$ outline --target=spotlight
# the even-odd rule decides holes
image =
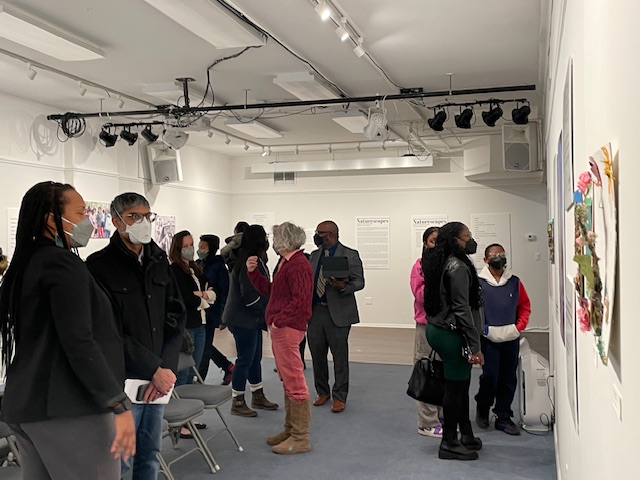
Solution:
[[[79,93],[82,97],[83,96],[87,93],[87,89],[82,81],[78,83],[79,89]]]
[[[225,145],[229,145],[229,144],[231,141],[229,137],[230,136],[226,136],[225,143],[224,141]]]
[[[163,142],[174,150],[178,150],[184,146],[187,142],[189,137],[188,133],[180,130],[169,130],[164,132],[163,138]]]
[[[120,133],[120,137],[127,142],[129,146],[132,146],[137,141],[138,135],[137,133],[133,133],[129,130],[127,129],[123,129]]]
[[[328,149],[328,153],[330,153],[331,155],[332,151],[332,145],[329,144]]]
[[[297,144],[295,147],[295,154],[298,155],[299,153],[299,147]]]
[[[32,64],[30,63],[28,63],[28,69],[27,76],[29,80],[34,80],[37,74],[37,71],[34,69]]]
[[[244,144],[244,149],[246,152],[249,148],[249,146],[246,141]]]
[[[118,102],[118,108],[122,109],[124,107],[125,103],[123,99],[122,99],[120,95],[117,96]]]
[[[366,53],[363,47],[363,37],[359,37],[358,41],[358,45],[353,49],[354,54],[359,58],[361,57]]]
[[[465,129],[471,129],[471,121],[473,117],[473,110],[470,108],[465,108],[463,111],[462,109],[460,113],[454,116],[455,123],[458,128]]]
[[[267,150],[267,154],[269,157],[272,153],[270,145]]]
[[[386,136],[387,126],[386,109],[384,109],[380,112],[376,112],[372,113],[370,107],[368,117],[368,124],[363,129],[363,135],[369,140],[382,140]]]
[[[501,118],[503,114],[503,110],[501,109],[500,105],[496,103],[495,106],[488,111],[482,113],[482,118],[486,125],[490,127],[494,127],[497,121]]]
[[[331,11],[329,7],[325,2],[324,0],[319,0],[318,4],[316,5],[315,10],[321,18],[322,21],[327,21],[331,16]]]
[[[208,138],[212,138],[212,137],[214,134],[213,130],[208,130],[207,134]]]
[[[359,142],[356,148],[357,151],[360,152],[361,152],[361,145]]]
[[[438,132],[444,129],[443,125],[447,118],[447,114],[444,110],[440,110],[435,114],[433,118],[428,119],[428,124],[433,130]]]
[[[350,35],[346,29],[346,19],[344,16],[341,20],[341,24],[340,25],[335,31],[337,35],[340,39],[343,43],[344,42],[348,39]]]
[[[381,147],[383,151],[386,151],[386,141],[384,141],[383,140],[382,145]]]
[[[106,129],[103,128],[99,135],[100,141],[101,139],[105,147],[110,147],[114,146],[117,140],[117,135],[109,133]]]
[[[143,130],[140,135],[149,143],[153,143],[158,139],[158,135],[153,133],[150,125],[147,125]]]
[[[516,108],[512,110],[512,119],[515,124],[520,125],[524,125],[528,124],[528,117],[531,112],[531,107],[527,104],[520,107],[516,107]]]

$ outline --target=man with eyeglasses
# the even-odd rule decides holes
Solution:
[[[511,418],[513,414],[511,407],[517,384],[516,373],[519,354],[519,335],[527,326],[531,310],[529,297],[520,279],[506,270],[507,258],[504,248],[499,244],[492,244],[485,248],[485,265],[478,276],[481,284],[485,318],[484,336],[481,340],[481,349],[484,356],[483,372],[480,378],[479,391],[475,397],[477,404],[476,423],[481,428],[489,428],[489,411],[492,406],[496,416],[495,429],[510,435],[520,435],[520,431]]]
[[[333,398],[331,412],[340,413],[345,409],[349,386],[349,359],[348,338],[352,324],[360,323],[355,292],[363,289],[365,284],[362,263],[358,251],[347,247],[340,243],[338,226],[332,221],[324,221],[318,225],[314,237],[314,244],[320,248],[311,253],[310,260],[314,275],[314,289],[312,315],[308,325],[307,336],[312,358],[315,387],[317,395],[313,405],[318,406],[324,405],[329,399]],[[347,258],[349,272],[346,278],[327,277],[324,273],[323,260],[329,256]],[[334,365],[334,385],[330,391],[327,354],[331,349]]]
[[[168,394],[176,379],[178,356],[182,343],[186,317],[184,305],[175,280],[170,270],[166,255],[152,239],[152,224],[156,218],[145,197],[136,193],[125,193],[116,197],[111,204],[110,210],[113,224],[117,230],[111,237],[108,246],[87,258],[87,266],[96,279],[109,292],[117,314],[121,319],[125,350],[126,378],[148,380],[149,384],[142,394],[142,403],[134,403],[132,410],[136,426],[136,455],[122,466],[122,477],[133,467],[133,480],[147,480],[157,478],[159,467],[157,455],[161,448],[164,405],[151,403]]]

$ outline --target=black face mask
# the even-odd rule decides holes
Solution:
[[[470,255],[476,254],[477,250],[477,242],[472,238],[470,238],[467,242],[464,249],[464,252]]]
[[[498,257],[496,258],[491,258],[488,262],[489,265],[495,269],[500,270],[502,270],[507,264],[507,258]]]
[[[316,233],[313,238],[314,242],[315,245],[319,247],[323,245],[324,243],[324,237]]]

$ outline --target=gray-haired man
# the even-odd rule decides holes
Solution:
[[[144,393],[142,404],[134,404],[132,411],[136,425],[136,456],[122,467],[123,476],[133,467],[133,480],[157,479],[159,467],[157,456],[161,446],[161,425],[163,414],[163,405],[149,403],[167,394],[175,382],[179,350],[181,346],[186,316],[185,309],[176,282],[171,273],[166,255],[151,239],[151,225],[155,218],[145,197],[136,193],[125,193],[116,197],[111,204],[112,221],[117,230],[111,237],[109,245],[86,260],[88,268],[101,285],[108,290],[122,324],[125,350],[125,365],[127,378],[149,380],[149,385]]]

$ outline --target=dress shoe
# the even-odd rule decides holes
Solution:
[[[334,399],[332,404],[331,411],[334,413],[339,413],[343,411],[344,411],[345,407],[346,406],[344,402],[340,401],[341,400]]]
[[[318,395],[314,401],[314,406],[321,406],[325,404],[330,398],[328,395]]]

